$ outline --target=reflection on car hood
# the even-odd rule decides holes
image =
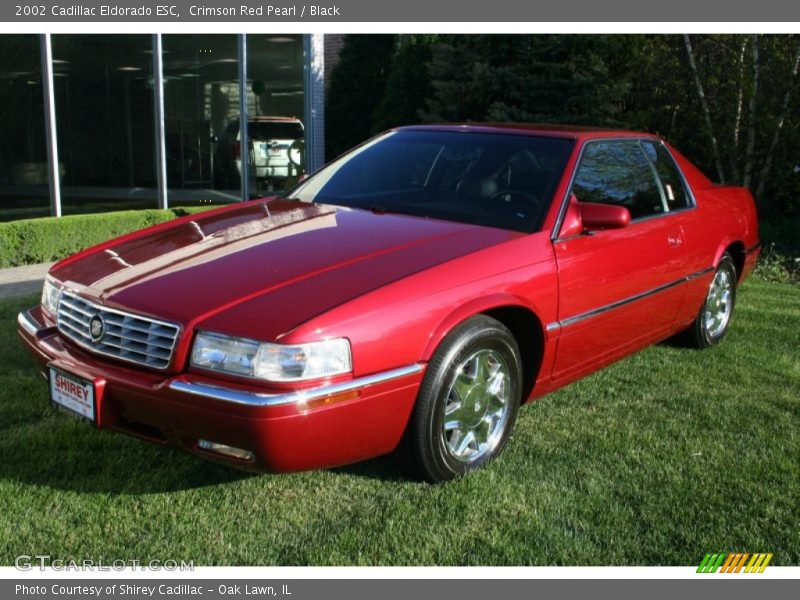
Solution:
[[[129,238],[56,265],[51,275],[97,301],[190,325],[240,304],[280,290],[281,305],[270,308],[271,328],[276,335],[329,308],[395,280],[456,257],[520,236],[519,233],[458,223],[277,199],[247,203],[225,211],[198,216]],[[292,301],[286,302],[293,289],[297,290]]]

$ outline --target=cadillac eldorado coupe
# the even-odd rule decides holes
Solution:
[[[56,263],[47,276],[40,305],[18,315],[19,333],[49,381],[51,401],[94,424],[246,469],[281,472],[343,465],[394,452],[421,478],[437,483],[480,467],[498,456],[508,440],[520,406],[661,340],[678,335],[697,348],[720,343],[730,325],[737,288],[754,266],[759,250],[756,210],[748,190],[715,185],[669,144],[651,134],[587,128],[506,124],[405,127],[386,132],[340,157],[280,196],[258,199],[181,218],[103,243]]]

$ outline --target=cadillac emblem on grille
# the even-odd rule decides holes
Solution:
[[[89,328],[92,341],[96,343],[101,341],[105,333],[105,324],[103,318],[99,315],[94,315],[90,321]]]
[[[57,312],[57,327],[61,334],[78,344],[91,351],[125,361],[144,365],[158,369],[167,369],[181,329],[178,324],[103,306],[83,298],[73,291],[64,289],[60,297]]]

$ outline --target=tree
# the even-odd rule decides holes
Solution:
[[[704,118],[719,181],[725,183],[725,172],[719,150],[717,138],[711,118],[710,110],[701,79],[699,75],[695,59],[694,51],[688,34],[683,35],[688,59],[698,97]],[[748,143],[748,150],[749,154],[752,150],[752,144]],[[754,51],[757,57],[757,46],[754,46]],[[756,95],[752,95],[753,100]]]
[[[796,35],[472,35],[400,36],[395,46],[395,36],[348,36],[341,68],[335,69],[328,110],[330,146],[339,152],[388,127],[416,122],[510,121],[566,123],[623,127],[660,134],[677,147],[705,172],[726,183],[751,187],[763,217],[800,214],[800,162],[796,149],[800,143],[800,36]]]
[[[398,38],[398,47],[390,66],[384,95],[376,109],[373,119],[373,134],[393,127],[417,123],[421,120],[420,114],[432,92],[431,82],[427,71],[431,58],[431,48],[436,35],[405,35]]]
[[[395,35],[347,35],[341,52],[339,62],[330,77],[330,85],[326,98],[326,157],[331,159],[368,138],[372,132],[373,115],[384,93],[388,73],[395,47]]]
[[[747,186],[753,191],[762,216],[797,214],[800,203],[800,176],[795,148],[800,139],[800,105],[797,88],[800,82],[800,35],[699,35],[683,36],[641,36],[638,51],[630,55],[629,68],[636,75],[621,118],[629,127],[660,133],[673,143],[703,170],[730,184]]]
[[[468,120],[546,122],[601,125],[618,124],[623,99],[629,87],[627,75],[610,71],[619,45],[609,36],[528,36],[479,35],[444,37],[435,45],[430,69],[433,91],[425,116],[429,120],[459,121]]]
[[[773,131],[772,138],[768,147],[761,171],[758,185],[756,189],[756,197],[763,197],[770,175],[773,162],[782,131],[789,115],[792,96],[797,86],[796,82],[800,68],[800,45],[798,45],[793,57],[790,75],[787,77],[789,84],[785,89],[782,103],[779,110],[776,114],[776,122]],[[796,128],[798,124],[796,121],[792,123]]]
[[[732,175],[727,182],[750,188],[763,212],[791,212],[798,201],[786,198],[782,208],[770,200],[784,193],[772,179],[776,167],[783,178],[794,171],[794,164],[781,145],[787,130],[797,129],[799,111],[795,91],[798,86],[798,72],[800,68],[800,36],[753,36],[692,36],[695,40],[694,47],[689,36],[685,36],[688,66],[694,77],[696,97],[689,99],[699,102],[711,143],[710,148],[722,181],[726,172]],[[732,142],[715,148],[714,138]],[[714,91],[712,96],[704,100],[703,88]],[[743,130],[747,133],[743,151],[740,142]],[[794,189],[794,196],[800,195],[800,190]]]

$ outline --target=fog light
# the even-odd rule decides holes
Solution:
[[[254,454],[250,451],[206,440],[198,440],[198,447],[203,450],[224,456],[226,457],[244,461],[254,461]]]

